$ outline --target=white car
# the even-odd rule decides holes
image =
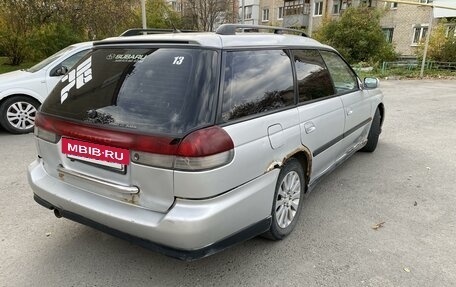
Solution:
[[[0,75],[0,125],[9,132],[18,134],[23,133],[28,133],[33,131],[35,117],[37,109],[61,79],[64,74],[73,67],[75,63],[85,55],[92,47],[92,42],[84,42],[69,46],[63,49],[32,67],[26,70],[20,70],[7,73]]]

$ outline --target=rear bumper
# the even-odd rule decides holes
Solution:
[[[258,222],[228,237],[203,248],[192,250],[186,250],[178,249],[163,245],[129,234],[123,232],[104,225],[74,213],[56,208],[53,205],[34,194],[35,201],[41,205],[49,209],[56,209],[61,216],[74,221],[91,227],[117,237],[154,251],[159,252],[168,256],[187,261],[192,261],[211,255],[239,242],[241,242],[252,238],[268,230],[271,223],[271,218],[269,217]]]
[[[240,241],[251,238],[267,230],[270,225],[270,216],[275,185],[279,170],[274,170],[226,193],[210,199],[196,200],[176,199],[174,205],[165,213],[153,211],[130,203],[113,200],[69,184],[46,173],[42,160],[38,159],[29,166],[28,178],[35,195],[35,200],[42,205],[50,209],[55,209],[64,217],[73,220],[170,256],[185,260],[191,260],[207,256]]]

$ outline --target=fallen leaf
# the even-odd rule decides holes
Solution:
[[[49,232],[45,234],[46,236],[47,237],[48,237],[52,234]]]
[[[405,267],[403,268],[405,272],[410,273],[411,272],[409,268]]]
[[[417,201],[415,201],[414,204],[414,206],[417,206]]]
[[[380,228],[382,228],[385,223],[386,222],[381,222],[377,224],[376,223],[373,227],[372,225],[372,229],[377,230]]]

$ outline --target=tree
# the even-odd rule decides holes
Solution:
[[[163,0],[148,0],[146,3],[147,26],[153,28],[174,29],[173,25],[177,28],[181,28],[182,23],[180,15],[175,11]],[[137,27],[141,27],[141,9],[137,9],[134,24]]]
[[[138,1],[130,0],[76,0],[72,1],[52,0],[0,0],[0,51],[8,57],[11,64],[17,65],[26,59],[39,59],[49,55],[71,44],[82,41],[100,39],[110,36],[115,36],[130,27],[133,22],[135,9],[139,9],[139,5],[133,5]]]
[[[365,7],[360,7],[356,8],[348,8],[342,15],[339,20],[333,20],[325,19],[320,29],[315,34],[315,38],[322,42],[335,47],[350,63],[365,62],[369,62],[373,63],[381,61],[390,60],[395,58],[394,50],[391,44],[387,42],[382,31],[380,24],[381,11],[376,9]]]
[[[84,30],[86,34],[85,39],[92,40],[101,39],[118,35],[126,29],[131,27],[135,19],[135,15],[140,8],[137,0],[76,0],[72,1],[66,1],[64,14],[80,29]]]
[[[234,13],[232,5],[233,4],[232,0],[188,0],[184,9],[184,16],[187,21],[191,26],[191,28],[201,31],[212,31],[217,23],[222,23],[232,18],[231,13]]]
[[[428,49],[427,58],[431,60],[445,62],[456,62],[456,38],[450,32],[447,36],[447,26],[444,25],[448,22],[441,20],[439,24],[433,28],[430,36]],[[424,45],[420,45],[416,52],[416,53],[419,58],[422,58],[424,50]]]

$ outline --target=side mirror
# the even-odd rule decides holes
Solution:
[[[58,66],[60,67],[56,67],[51,73],[51,76],[61,76],[65,75],[68,71],[68,68],[65,66]]]
[[[379,86],[379,82],[378,78],[373,78],[368,77],[364,78],[364,87],[367,89],[374,89],[378,87]]]

